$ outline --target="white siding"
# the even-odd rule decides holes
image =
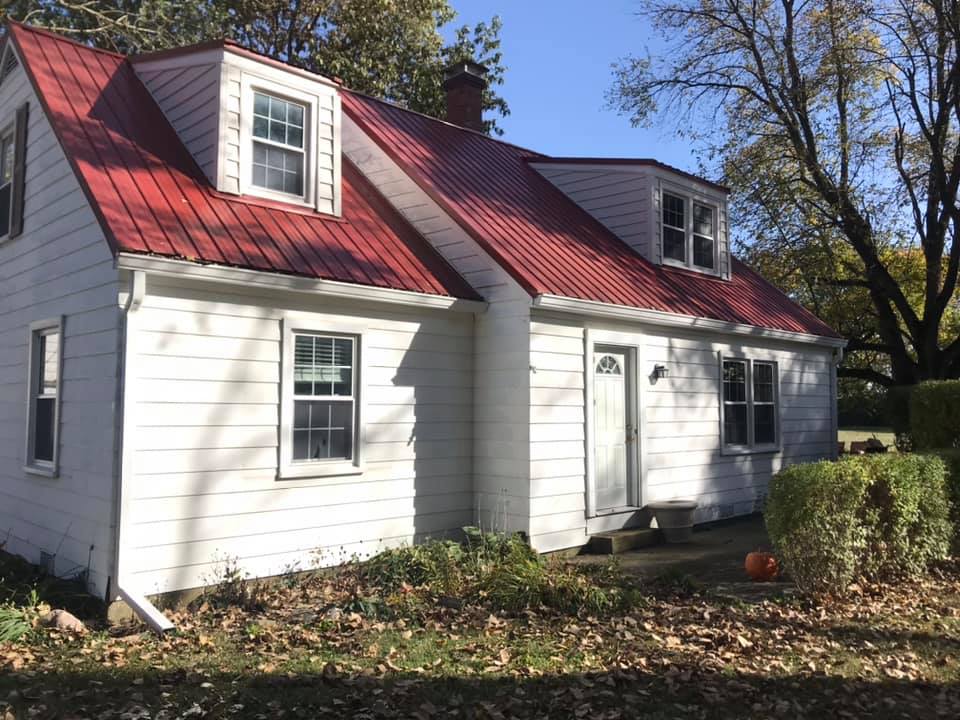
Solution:
[[[489,303],[488,310],[476,318],[474,338],[476,348],[473,445],[476,522],[486,528],[529,531],[530,482],[529,477],[530,432],[529,333],[530,298],[504,270],[373,142],[347,117],[343,117],[343,152],[430,243]]]
[[[648,259],[658,262],[650,235],[652,191],[650,175],[633,172],[618,172],[611,170],[577,170],[545,164],[536,166],[537,170],[564,192],[569,197],[640,254]]]
[[[127,367],[135,376],[135,453],[130,505],[130,566],[140,588],[151,593],[197,586],[215,577],[218,560],[235,557],[243,571],[255,576],[278,573],[293,566],[329,565],[388,546],[460,528],[473,522],[472,472],[473,315],[427,310],[387,310],[363,304],[301,299],[276,293],[251,293],[149,279],[147,296],[137,316],[136,357]],[[286,311],[309,314],[309,325],[320,331],[342,322],[363,332],[365,372],[361,376],[364,473],[360,475],[277,481],[281,319]],[[298,315],[298,327],[308,324]]]
[[[242,113],[252,113],[252,108],[243,108],[244,84],[312,105],[314,110],[308,129],[308,172],[313,176],[315,197],[309,199],[319,212],[338,215],[340,207],[339,101],[335,87],[318,76],[310,77],[294,69],[284,69],[231,51],[203,49],[191,53],[156,57],[145,56],[135,62],[134,68],[209,180],[220,191],[233,194],[250,192],[242,164],[250,161],[251,149],[242,147],[244,140],[242,125],[248,135],[252,120],[242,121]]]
[[[649,165],[628,166],[581,166],[546,163],[532,165],[543,175],[580,206],[603,224],[614,234],[648,260],[658,264],[662,262],[662,252],[660,218],[660,186],[667,182],[680,192],[703,197],[718,207],[718,236],[719,274],[729,278],[730,268],[728,218],[726,194],[710,186],[676,173]]]
[[[835,450],[834,413],[832,394],[832,358],[829,350],[796,344],[698,334],[628,324],[590,323],[596,341],[605,343],[603,332],[618,333],[618,342],[639,348],[639,400],[641,409],[642,503],[678,497],[695,498],[700,504],[696,521],[700,522],[752,512],[761,506],[770,476],[785,464],[831,457]],[[584,410],[585,322],[538,313],[531,324],[531,537],[536,547],[544,551],[576,545],[586,541],[585,498],[587,453]],[[719,354],[775,360],[779,368],[782,452],[724,456],[720,449]],[[649,377],[655,364],[666,365],[670,376],[654,383]]]
[[[137,74],[148,89],[184,144],[212,183],[216,184],[218,143],[220,64],[211,62],[158,69],[143,68]]]
[[[115,416],[119,308],[117,304],[118,283],[109,247],[21,66],[0,84],[0,125],[12,121],[15,109],[27,100],[30,104],[26,169],[24,233],[17,238],[0,241],[0,547],[38,563],[41,551],[55,555],[55,572],[63,576],[89,570],[88,587],[95,594],[104,595],[114,555],[111,522],[113,509]],[[64,319],[63,364],[61,388],[60,471],[56,479],[24,473],[28,360],[31,322],[63,315]]]

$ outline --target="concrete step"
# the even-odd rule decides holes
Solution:
[[[629,529],[600,533],[591,536],[588,546],[588,552],[595,554],[618,554],[640,548],[652,546],[662,542],[660,530],[655,529]]]

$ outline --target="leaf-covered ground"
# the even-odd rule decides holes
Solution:
[[[256,598],[261,607],[248,610],[211,601],[172,615],[179,632],[161,639],[139,627],[74,635],[39,628],[21,643],[0,645],[0,720],[31,718],[618,718],[955,718],[960,716],[960,567],[953,564],[921,582],[860,590],[841,604],[813,607],[791,598],[746,605],[716,596],[707,589],[677,595],[677,586],[656,586],[630,613],[606,618],[573,617],[537,611],[510,617],[481,606],[461,607],[453,599],[424,600],[414,592],[391,599],[393,620],[376,619],[357,613],[355,579],[318,577],[269,589]]]

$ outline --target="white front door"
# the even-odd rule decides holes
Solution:
[[[629,505],[628,481],[631,473],[630,446],[634,439],[630,418],[628,355],[625,350],[613,348],[605,349],[597,348],[594,353],[594,451],[595,473],[595,508],[598,513]]]

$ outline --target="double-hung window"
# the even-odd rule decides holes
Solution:
[[[305,131],[307,112],[303,105],[256,91],[253,93],[252,154],[251,185],[271,191],[301,198],[305,195],[305,170],[306,164]]]
[[[779,444],[779,418],[778,373],[776,362],[734,358],[723,358],[721,399],[722,407],[722,441],[724,449],[736,451],[741,450],[775,450]]]
[[[281,416],[281,478],[310,477],[359,473],[359,449],[357,436],[359,423],[359,379],[360,336],[335,332],[297,330],[287,327],[284,331],[283,391]]]
[[[31,341],[30,348],[27,441],[26,454],[28,470],[53,475],[57,472],[59,441],[59,405],[62,347],[62,322],[58,319],[34,323],[31,327]]]
[[[13,180],[15,161],[15,146],[14,133],[12,129],[0,137],[0,237],[9,234],[11,217]]]
[[[682,195],[664,190],[661,194],[661,233],[663,258],[672,264],[679,264],[696,269],[714,271],[717,265],[717,207]]]

